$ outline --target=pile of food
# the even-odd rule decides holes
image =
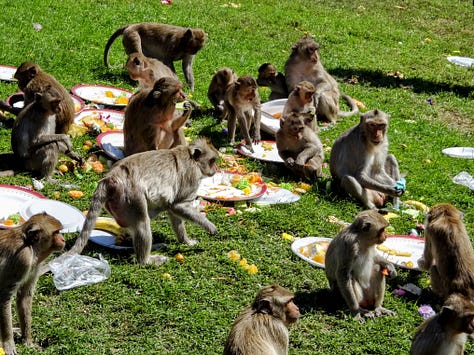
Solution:
[[[324,265],[326,252],[330,242],[328,241],[319,241],[317,242],[311,243],[307,245],[303,246],[298,249],[299,253],[307,258],[312,260],[320,264]]]

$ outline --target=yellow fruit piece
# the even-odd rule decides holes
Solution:
[[[114,98],[115,97],[112,91],[107,90],[106,92],[105,90],[105,96],[110,98]]]
[[[126,96],[121,96],[119,97],[115,100],[116,105],[117,104],[128,104],[128,100]]]
[[[180,263],[184,263],[185,259],[185,257],[180,253],[178,253],[175,255],[175,259]]]
[[[227,255],[232,261],[238,261],[240,259],[240,255],[236,250],[232,250],[228,252]]]
[[[53,198],[58,199],[60,198],[60,192],[56,191],[54,193],[53,191],[53,195],[52,193]]]
[[[239,266],[245,267],[247,264],[247,260],[246,258],[242,258],[239,262]]]
[[[68,171],[68,167],[64,164],[60,164],[62,165],[58,166],[58,170],[63,173],[69,172]]]
[[[243,189],[244,196],[245,195],[247,196],[250,195],[251,191],[251,187],[247,187]]]
[[[256,265],[253,264],[251,265],[247,268],[248,273],[251,274],[256,274],[258,271],[258,269]]]
[[[168,273],[163,273],[162,276],[164,279],[171,280],[172,278],[172,276]]]
[[[427,206],[421,202],[413,200],[408,200],[403,202],[406,203],[404,204],[410,205],[421,211],[426,212],[430,209]]]
[[[325,260],[325,254],[318,254],[314,255],[312,259],[316,262],[322,264],[324,264]]]
[[[310,190],[311,189],[311,185],[306,183],[300,183],[300,188],[301,188],[306,191]]]
[[[84,196],[84,193],[82,191],[76,190],[70,190],[68,193],[69,196],[73,198],[80,198]]]
[[[282,238],[285,240],[291,241],[295,238],[293,236],[287,233],[283,232],[282,234]]]

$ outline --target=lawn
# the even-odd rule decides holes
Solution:
[[[228,1],[174,0],[170,6],[155,0],[65,1],[2,2],[0,17],[1,52],[0,64],[18,66],[24,61],[34,61],[69,89],[80,83],[109,85],[134,90],[136,85],[122,68],[126,58],[119,39],[112,47],[110,59],[114,69],[106,69],[102,60],[105,43],[112,33],[123,24],[150,21],[204,29],[209,34],[206,44],[194,59],[195,89],[191,97],[202,106],[192,114],[188,137],[208,136],[217,147],[231,153],[221,122],[211,114],[207,89],[214,71],[224,66],[231,67],[238,75],[249,74],[255,76],[261,63],[271,62],[282,70],[293,43],[304,35],[312,35],[321,45],[320,54],[325,67],[338,81],[341,91],[364,103],[368,110],[377,108],[391,114],[389,132],[390,150],[398,159],[401,171],[406,174],[407,190],[401,201],[418,200],[429,206],[442,202],[450,202],[462,211],[469,235],[474,239],[474,194],[469,188],[453,183],[452,178],[464,170],[474,176],[474,160],[448,157],[440,151],[446,147],[474,146],[474,69],[448,63],[447,56],[474,57],[474,8],[471,1],[327,1]],[[393,354],[408,353],[415,329],[422,321],[417,308],[426,303],[439,310],[429,291],[428,274],[399,268],[399,277],[388,282],[385,300],[386,307],[397,312],[396,317],[383,317],[361,324],[354,322],[346,308],[333,306],[323,269],[315,267],[297,257],[291,250],[291,241],[282,237],[284,232],[297,239],[310,236],[334,237],[341,227],[327,219],[330,215],[350,223],[362,207],[352,200],[335,196],[328,188],[331,181],[327,167],[325,176],[295,203],[245,209],[255,205],[235,206],[243,212],[228,216],[225,208],[216,207],[207,212],[207,216],[218,228],[217,236],[210,236],[198,226],[187,223],[188,234],[201,242],[195,247],[178,244],[165,215],[158,217],[152,224],[155,241],[167,243],[170,262],[158,267],[137,265],[131,252],[121,253],[89,243],[83,253],[92,256],[101,253],[111,266],[111,278],[96,284],[59,292],[55,287],[51,273],[42,276],[38,283],[33,304],[33,334],[35,342],[43,347],[44,354],[219,354],[235,317],[253,298],[261,286],[278,283],[294,292],[303,317],[290,330],[290,354]],[[101,175],[91,171],[55,175],[59,184],[46,184],[41,193],[68,203],[83,211],[89,208],[90,198]],[[298,183],[274,164],[247,159],[238,162],[250,171],[256,171],[275,183]],[[320,137],[326,148],[326,162],[333,141],[344,131],[358,122],[358,116],[342,119],[333,127],[321,131]],[[423,214],[413,217],[402,210],[390,222],[395,234],[406,234],[423,220]],[[257,274],[250,274],[226,256],[233,249],[258,268]],[[411,282],[423,290],[422,296],[394,296],[393,290]],[[10,127],[6,121],[0,129],[0,152],[10,152]],[[0,178],[0,183],[31,186],[31,177],[25,173],[11,178]],[[0,98],[4,99],[18,91],[16,83],[1,81]],[[86,156],[82,142],[97,138],[90,134],[73,139],[75,150]],[[71,185],[84,192],[84,197],[76,199],[67,196]],[[68,248],[74,243],[77,234],[66,234]],[[37,353],[19,344],[16,348],[23,354]],[[268,99],[269,91],[260,87],[262,102]],[[184,256],[183,264],[173,258],[178,252]],[[474,351],[472,342],[467,345],[468,352]],[[185,79],[178,64],[178,77]]]

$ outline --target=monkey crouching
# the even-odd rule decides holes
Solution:
[[[0,230],[0,345],[4,350],[6,355],[17,355],[13,334],[11,306],[11,299],[16,296],[17,313],[19,320],[23,342],[28,346],[34,346],[31,332],[32,324],[32,300],[35,286],[39,275],[38,271],[41,263],[53,252],[61,251],[65,245],[65,241],[60,232],[62,225],[57,219],[45,213],[34,215],[19,227],[4,230]]]
[[[300,316],[299,308],[293,302],[294,294],[279,285],[273,285],[262,288],[257,294],[253,303],[242,311],[234,322],[230,333],[226,341],[223,355],[287,355],[289,342],[288,326],[297,321]]]

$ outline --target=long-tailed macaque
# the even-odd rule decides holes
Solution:
[[[182,69],[187,83],[192,91],[194,90],[194,78],[192,64],[194,56],[204,45],[207,35],[202,29],[196,28],[188,28],[166,24],[146,22],[142,23],[130,24],[123,26],[114,32],[109,39],[105,47],[104,54],[104,63],[109,68],[108,54],[111,47],[116,38],[122,35],[122,42],[127,55],[136,52],[143,54],[147,57],[155,58],[159,60],[169,67],[175,73],[174,61],[182,60]]]
[[[243,310],[234,322],[230,333],[225,344],[224,355],[288,355],[289,339],[288,326],[297,321],[300,316],[299,308],[293,302],[294,294],[279,285],[273,285],[262,288],[256,296],[252,304]]]
[[[124,152],[125,156],[149,150],[166,149],[181,145],[186,145],[186,141],[184,135],[182,127],[190,116],[192,111],[192,106],[187,102],[184,103],[184,109],[182,114],[176,110],[176,103],[184,101],[186,96],[182,89],[182,85],[180,81],[171,77],[164,77],[157,81],[152,88],[140,90],[132,96],[125,110],[125,114],[123,130],[124,134]]]
[[[178,80],[177,76],[170,68],[160,61],[154,58],[147,57],[140,53],[136,52],[130,54],[125,65],[131,79],[139,82],[140,89],[148,89],[152,87],[157,80],[163,77],[172,77]]]
[[[82,164],[84,162],[81,156],[74,152],[70,138],[67,134],[56,134],[56,115],[60,112],[61,108],[62,97],[55,89],[50,87],[49,89],[45,88],[44,92],[35,94],[35,101],[30,103],[22,109],[15,121],[12,129],[11,138],[14,160],[14,166],[11,168],[15,171],[28,171],[40,178],[44,178],[50,182],[55,182],[51,177],[58,162],[59,154],[65,154]]]
[[[385,229],[388,225],[387,220],[374,210],[368,210],[359,213],[353,223],[343,229],[329,244],[325,258],[325,271],[331,289],[342,296],[353,316],[360,322],[364,322],[367,317],[371,318],[385,314],[394,316],[394,312],[382,307],[386,285],[385,276],[393,277],[397,276],[397,272],[391,263],[377,253],[375,245],[383,243],[386,239]]]
[[[422,259],[418,260],[418,264],[421,270],[427,270],[430,274],[431,283],[430,281],[431,288],[436,295],[444,299],[452,293],[459,293],[470,297],[474,296],[474,253],[473,248],[465,227],[462,221],[462,213],[455,207],[448,203],[441,203],[433,206],[427,213],[425,227],[425,245]]]
[[[228,120],[228,133],[231,145],[235,145],[235,134],[237,122],[238,122],[241,134],[245,140],[246,146],[253,153],[252,141],[257,142],[261,140],[261,136],[260,127],[261,119],[260,98],[257,89],[257,84],[254,78],[249,75],[243,75],[230,85],[225,93],[224,104],[224,113],[223,118]],[[253,129],[252,139],[249,132],[252,127]]]
[[[150,224],[150,218],[155,218],[161,211],[167,211],[172,227],[179,241],[188,245],[195,245],[197,241],[188,238],[185,227],[184,220],[189,220],[199,225],[213,235],[217,232],[216,227],[191,204],[196,198],[196,194],[201,178],[213,176],[217,170],[216,161],[218,157],[218,152],[207,140],[199,138],[188,146],[179,146],[172,149],[163,149],[138,153],[118,161],[99,183],[93,195],[90,207],[82,230],[70,253],[80,253],[85,246],[99,214],[104,206],[121,227],[127,228],[131,236],[138,263],[143,265],[149,263],[160,264],[163,260],[162,256],[150,254],[152,245],[152,232]]]
[[[325,69],[320,61],[319,50],[320,46],[311,38],[306,36],[297,41],[293,46],[289,57],[285,64],[284,68],[286,83],[289,91],[293,90],[298,83],[304,80],[311,82],[315,87],[316,91],[314,97],[317,119],[332,122],[336,122],[338,116],[347,117],[358,113],[358,105],[348,95],[340,94],[337,82]],[[341,112],[339,109],[339,99],[341,95],[351,107],[351,112]]]
[[[28,346],[34,346],[32,335],[32,301],[35,285],[39,276],[38,271],[41,263],[53,252],[61,251],[65,245],[65,241],[60,231],[63,227],[57,219],[45,213],[34,215],[19,227],[4,230],[0,230],[0,347],[4,350],[6,355],[16,355],[17,353],[14,341],[12,315],[12,298],[16,296],[17,315],[24,344]]]
[[[223,67],[214,73],[210,85],[208,89],[207,95],[211,103],[219,115],[222,116],[224,109],[224,100],[225,94],[229,86],[236,81],[237,81],[238,77],[232,69],[227,67]]]
[[[259,67],[258,71],[257,84],[260,86],[270,87],[271,92],[269,96],[269,100],[282,99],[288,97],[288,91],[286,83],[285,77],[282,73],[277,71],[276,67],[270,63],[264,63]]]
[[[53,88],[58,94],[60,98],[60,107],[56,115],[56,127],[53,133],[66,134],[74,120],[75,112],[74,103],[71,96],[65,88],[51,75],[42,70],[38,64],[31,62],[23,62],[17,69],[13,77],[17,79],[18,87],[24,94],[24,104],[23,108],[12,107],[3,102],[0,103],[0,108],[16,115],[30,103],[35,102],[35,93],[43,93]]]
[[[311,129],[317,133],[319,132],[319,128],[316,121],[316,111],[313,100],[315,89],[313,84],[307,81],[303,81],[298,83],[290,93],[286,102],[283,109],[282,115],[288,114],[292,112],[301,113],[309,113],[308,119],[306,123]]]
[[[474,331],[474,305],[471,298],[456,293],[452,293],[447,299],[439,313],[428,319],[418,328],[411,344],[410,355],[463,355],[467,338],[467,335],[471,335]]]
[[[323,146],[318,136],[306,123],[313,115],[310,113],[302,113],[290,112],[281,116],[280,123],[280,128],[276,134],[276,143],[279,155],[283,159],[285,166],[294,171],[297,176],[313,181],[322,176],[322,167],[324,160],[324,153]]]
[[[362,203],[366,208],[371,209],[384,206],[389,196],[398,197],[404,193],[404,189],[398,187],[397,182],[401,178],[396,157],[387,154],[389,145],[387,135],[390,115],[376,109],[361,115],[359,124],[347,130],[336,139],[331,150],[330,163],[330,171],[334,180],[333,187],[337,190],[341,189]]]

